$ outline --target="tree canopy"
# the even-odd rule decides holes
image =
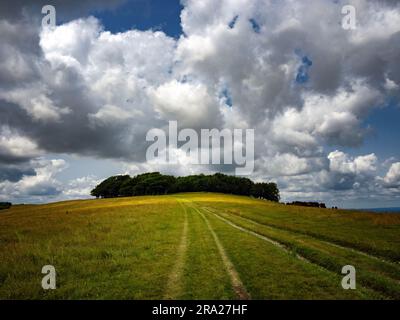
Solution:
[[[231,176],[218,173],[211,175],[194,175],[183,177],[176,177],[168,175],[164,175],[158,172],[152,172],[138,175],[134,177],[127,175],[123,175],[113,176],[105,180],[98,185],[91,191],[91,195],[100,198],[124,197],[146,195],[157,195],[170,194],[184,192],[214,192],[249,196],[278,202],[280,200],[279,189],[275,183],[255,183],[247,178]]]
[[[9,202],[0,202],[0,210],[4,209],[8,209],[13,205]]]

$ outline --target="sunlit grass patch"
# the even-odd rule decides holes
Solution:
[[[162,299],[171,287],[175,299],[238,299],[232,284],[232,276],[226,266],[227,258],[252,299],[382,299],[399,297],[400,218],[396,215],[374,214],[335,210],[294,207],[240,196],[206,193],[190,193],[174,195],[74,201],[37,205],[16,205],[0,215],[0,299]],[[344,264],[355,265],[357,272],[357,290],[344,290],[341,286],[341,268]],[[54,265],[57,273],[57,290],[46,290],[41,287],[41,270],[44,265]],[[218,218],[216,214],[245,229],[270,238],[285,246],[286,251],[253,235],[234,228]],[[186,220],[187,226],[186,235],[182,237]],[[220,242],[218,247],[212,230]],[[171,278],[178,283],[171,286]],[[226,257],[221,256],[221,247]]]

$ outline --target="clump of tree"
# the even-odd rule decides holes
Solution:
[[[163,175],[158,172],[140,174],[132,178],[128,175],[122,175],[110,177],[99,184],[91,191],[91,195],[100,198],[128,197],[132,196],[151,195],[160,195],[184,192],[214,192],[239,195],[252,196],[256,198],[269,200],[278,202],[280,198],[278,186],[274,183],[255,183],[247,178],[230,176],[219,173],[212,175],[194,175],[183,177],[176,177],[167,175]]]
[[[295,201],[291,203],[287,203],[287,205],[301,206],[308,207],[324,208],[325,210],[326,206],[325,203],[311,202],[307,202]]]
[[[7,209],[8,209],[13,205],[9,202],[0,202],[0,210]]]

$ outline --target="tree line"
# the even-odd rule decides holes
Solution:
[[[7,209],[8,209],[13,205],[9,202],[0,202],[0,210]]]
[[[257,198],[278,202],[280,199],[279,189],[275,183],[255,183],[248,178],[231,176],[219,173],[212,175],[206,175],[202,174],[183,177],[176,177],[168,175],[164,175],[158,172],[152,172],[138,175],[134,177],[127,175],[119,175],[110,177],[99,184],[91,191],[91,195],[97,198],[107,198],[124,197],[148,195],[161,195],[185,192],[212,192],[250,196]]]
[[[295,201],[291,203],[286,203],[286,205],[300,206],[309,207],[323,208],[325,209],[327,208],[325,203],[313,202],[309,202]]]

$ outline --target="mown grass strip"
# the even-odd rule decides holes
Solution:
[[[256,221],[250,218],[232,213],[229,214],[224,212],[220,212],[219,214],[223,214],[232,217],[232,215],[237,217],[237,218],[248,222],[256,226],[264,227],[272,229],[279,230],[286,233],[295,235],[300,236],[306,239],[308,238],[321,243],[344,250],[346,250],[356,254],[361,255],[367,258],[373,259],[381,265],[386,265],[391,270],[388,276],[397,281],[400,280],[400,264],[390,261],[384,259],[353,248],[340,245],[336,243],[321,239],[295,230],[278,227],[272,224],[269,224]],[[216,213],[213,209],[207,208],[206,209],[214,213]]]
[[[187,208],[188,218],[188,244],[186,260],[183,270],[183,283],[184,289],[182,294],[177,299],[190,300],[206,300],[204,299],[218,300],[237,299],[236,295],[232,287],[229,275],[225,270],[225,266],[215,242],[204,221],[200,215],[182,199],[182,204]]]
[[[394,255],[389,251],[381,249],[378,250],[373,248],[368,247],[359,243],[350,242],[340,239],[307,230],[302,230],[290,227],[285,226],[285,227],[275,223],[269,223],[259,218],[254,217],[249,214],[244,214],[232,211],[229,211],[229,213],[237,216],[251,220],[260,224],[266,225],[275,228],[312,237],[318,240],[323,241],[336,246],[352,250],[355,252],[368,256],[374,259],[388,263],[391,263],[395,265],[400,266],[398,256]]]
[[[312,263],[312,262],[300,255],[294,251],[293,251],[287,246],[280,242],[274,240],[266,236],[253,231],[242,227],[224,218],[218,214],[215,213],[206,209],[204,209],[215,215],[216,217],[232,227],[261,239],[270,243],[295,256],[299,259],[307,262]]]
[[[184,218],[182,234],[180,244],[177,249],[176,262],[170,274],[167,285],[165,294],[163,299],[177,299],[182,293],[183,287],[182,289],[183,283],[183,270],[187,248],[188,218],[186,209],[178,199],[177,201],[182,209],[184,214]]]
[[[213,227],[242,280],[251,295],[252,299],[372,299],[384,299],[382,295],[366,288],[360,286],[355,290],[344,290],[341,286],[341,276],[297,258],[293,253],[287,251],[253,235],[234,228],[211,213],[203,211]]]
[[[238,229],[263,239],[271,243],[277,242],[281,248],[293,252],[298,257],[324,269],[337,274],[340,274],[341,269],[346,263],[342,260],[327,254],[319,250],[312,249],[312,244],[300,245],[299,244],[284,238],[269,234],[269,237],[266,236],[265,230],[255,229],[244,225],[238,221],[234,222],[225,217],[225,218],[214,212],[208,209],[205,209],[226,223]],[[369,271],[357,265],[359,282],[364,286],[372,290],[377,291],[389,298],[400,299],[400,287],[397,280],[389,279],[381,275]],[[261,227],[267,227],[251,220],[241,217],[239,218],[255,224]],[[237,225],[236,223],[240,223],[242,225]]]
[[[229,258],[217,235],[213,229],[210,223],[203,213],[195,207],[192,207],[201,215],[214,239],[215,243],[217,246],[221,257],[224,263],[224,265],[230,277],[232,286],[236,294],[238,299],[243,300],[250,300],[250,295],[247,291],[241,280],[239,275],[230,259]]]

